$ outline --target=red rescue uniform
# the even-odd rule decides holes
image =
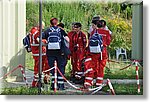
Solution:
[[[32,53],[34,61],[34,78],[32,82],[32,87],[36,87],[37,86],[38,76],[39,61],[39,43],[37,39],[39,39],[39,33],[40,35],[39,30],[39,28],[37,27],[33,27],[30,32],[30,37],[31,41],[30,39],[31,45]],[[44,46],[42,46],[42,71],[48,70],[49,68],[48,62],[46,54],[46,47]],[[49,71],[43,74],[48,75],[49,75],[50,72]],[[43,43],[46,43],[46,40],[42,40]]]
[[[102,85],[104,74],[104,68],[106,64],[108,56],[107,52],[107,48],[106,47],[110,44],[111,38],[111,37],[108,30],[100,29],[101,28],[97,29],[97,31],[98,33],[102,35],[103,43],[104,48],[103,49],[101,54],[96,54],[90,53],[89,49],[87,49],[85,63],[84,62],[85,66],[85,79],[84,86],[92,86],[93,84],[93,79],[96,78],[96,84],[97,86]],[[95,29],[93,32],[92,30],[91,36],[96,32]]]
[[[71,53],[71,58],[72,70],[72,74],[75,75],[75,73],[78,74],[84,74],[80,72],[82,72],[81,65],[81,61],[79,56],[83,53],[87,43],[86,35],[81,31],[77,34],[76,32],[72,31],[68,33],[68,36],[70,40],[69,46]]]

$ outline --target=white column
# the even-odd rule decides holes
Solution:
[[[2,23],[3,20],[1,19],[3,19],[1,15],[0,18],[0,48],[2,49],[3,48],[2,44],[3,46],[2,42],[3,44],[3,38],[2,40],[3,37],[3,33],[2,35],[3,29],[2,25],[3,21]],[[2,58],[3,60],[3,52],[4,51],[0,50],[0,69],[2,66],[3,62]],[[0,0],[0,15],[4,14],[3,13],[3,9],[2,7],[3,3],[2,5],[2,0]]]
[[[0,0],[0,37],[0,69],[2,69],[3,71],[4,68],[7,69],[7,73],[8,72],[16,67],[20,64],[23,64],[21,65],[25,66],[25,51],[23,47],[22,40],[24,36],[25,38],[26,30],[26,0]],[[20,70],[18,70],[16,71],[7,77],[7,81],[22,81],[23,78]]]

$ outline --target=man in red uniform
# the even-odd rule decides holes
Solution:
[[[34,61],[34,78],[32,82],[32,87],[36,87],[38,86],[37,82],[38,84],[38,75],[39,61],[39,33],[40,35],[39,30],[39,26],[35,27],[33,27],[30,32],[30,37],[31,41],[30,39],[31,45],[32,53]],[[46,47],[44,46],[42,46],[42,69],[43,67],[42,71],[48,70],[49,68],[49,67],[46,54]],[[50,72],[49,71],[44,73],[46,78],[47,74],[48,76]],[[43,21],[42,23],[42,29],[44,29],[44,25],[45,25]],[[46,40],[42,40],[43,43],[46,43]],[[44,79],[46,79],[45,77]]]
[[[72,76],[75,77],[73,76],[80,78],[80,75],[84,74],[81,72],[83,72],[81,66],[81,61],[79,57],[82,52],[83,54],[83,52],[85,48],[87,43],[86,36],[81,30],[82,25],[80,24],[82,23],[74,23],[73,26],[73,30],[70,32],[68,34],[70,40],[69,47],[71,52],[71,56],[72,72]]]
[[[102,85],[103,81],[104,73],[104,68],[106,64],[108,56],[107,53],[107,46],[110,44],[111,38],[108,30],[105,30],[100,27],[102,27],[101,22],[102,21],[98,22],[97,21],[96,27],[95,25],[96,29],[92,31],[91,36],[96,32],[101,35],[102,35],[103,44],[103,48],[102,53],[94,54],[96,53],[91,53],[89,50],[89,48],[87,49],[85,63],[84,62],[85,66],[85,78],[84,87],[87,88],[93,85],[93,79],[96,78],[96,86],[98,86]]]

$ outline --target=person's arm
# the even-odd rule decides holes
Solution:
[[[83,33],[83,39],[84,47],[88,46],[87,45],[87,39],[85,33]]]
[[[73,50],[73,41],[72,43],[73,38],[72,40],[73,33],[69,32],[68,35],[70,41],[69,42],[69,48],[72,54]]]
[[[111,39],[111,35],[108,30],[106,38],[106,42],[107,46],[110,45]]]
[[[48,29],[43,32],[42,33],[42,39],[47,39],[48,37]]]
[[[70,41],[68,36],[66,32],[65,31],[61,29],[61,32],[65,40],[69,43],[69,41]]]

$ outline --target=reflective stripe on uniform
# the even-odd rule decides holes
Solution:
[[[62,79],[64,78],[59,76],[58,79]]]
[[[34,79],[34,81],[38,81],[38,79]]]
[[[39,54],[31,54],[34,56],[39,56]],[[43,53],[42,56],[46,55],[46,53]]]
[[[31,46],[39,46],[39,44],[31,44]]]
[[[64,84],[64,81],[58,81],[58,84]]]
[[[80,78],[82,77],[78,75],[74,75],[76,76],[75,77]]]
[[[38,32],[37,30],[32,36],[33,42],[34,45],[35,43],[35,39],[34,38],[35,34],[39,33]]]
[[[76,74],[84,74],[84,72],[76,72]]]
[[[92,60],[92,58],[87,58],[86,60],[85,58],[85,62]]]
[[[59,81],[56,83],[60,84],[64,84],[64,81]],[[51,82],[54,83],[54,81]]]
[[[52,76],[53,80],[55,77],[56,76]],[[57,76],[56,77],[57,79]]]
[[[93,80],[93,78],[91,77],[85,77],[85,79],[89,80]]]
[[[103,78],[101,77],[97,77],[97,80],[103,80]]]
[[[31,44],[31,46],[33,46],[34,48],[34,46],[38,47],[40,45],[38,44]],[[42,42],[42,46],[47,46],[47,44],[43,43]],[[27,46],[28,46],[28,45],[27,44]]]
[[[34,77],[37,78],[40,76],[37,74],[35,74]]]
[[[103,84],[101,83],[96,83],[97,86],[101,86]]]
[[[90,83],[86,82],[85,81],[84,85],[92,86]]]
[[[87,69],[84,74],[86,74],[91,71],[93,71],[93,69],[91,68],[89,69]]]

